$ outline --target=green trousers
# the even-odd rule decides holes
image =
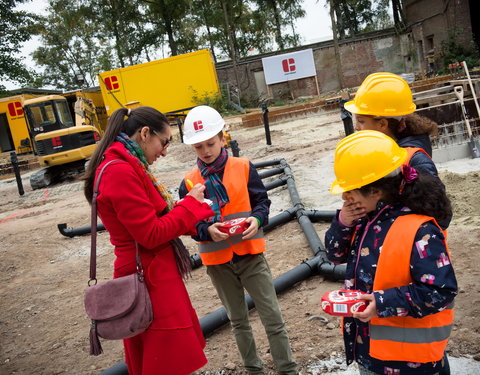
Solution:
[[[236,263],[230,263],[219,265],[207,266],[207,272],[210,277],[220,299],[226,310],[231,323],[233,333],[246,370],[253,374],[264,374],[263,362],[258,356],[254,338],[248,318],[248,308],[245,300],[244,287],[252,298],[266,332],[269,341],[270,351],[278,373],[292,375],[298,373],[296,364],[293,360],[289,340],[274,288],[271,272],[263,254],[258,254],[246,258]]]

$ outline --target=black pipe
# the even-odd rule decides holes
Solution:
[[[58,224],[57,226],[61,234],[67,237],[71,238],[75,236],[83,235],[87,234],[91,232],[91,226],[83,226],[75,228],[67,228],[67,224],[65,223],[61,223],[63,224]],[[103,224],[98,222],[97,227],[97,232],[105,230],[105,228]]]
[[[264,233],[269,231],[280,225],[284,224],[292,220],[295,216],[295,211],[294,209],[290,209],[285,211],[284,211],[277,215],[271,218],[269,218],[269,221],[267,225],[263,227],[263,229]]]
[[[268,191],[281,186],[285,185],[287,183],[287,179],[286,177],[282,177],[280,178],[275,180],[264,184],[266,190]]]
[[[265,132],[266,139],[266,143],[267,145],[271,145],[272,144],[271,141],[269,123],[268,112],[269,112],[266,104],[265,103],[260,107],[262,107],[263,117]]]
[[[271,160],[264,161],[253,163],[253,164],[256,169],[262,168],[275,165],[281,164],[282,160],[285,160],[283,159],[273,159]]]
[[[304,214],[308,216],[312,222],[324,221],[331,222],[336,215],[336,211],[332,211],[312,210],[306,210],[305,209]]]
[[[18,191],[20,196],[24,195],[24,189],[21,177],[20,172],[17,155],[15,151],[10,152],[10,157],[13,170],[15,174],[17,185]]]
[[[262,179],[263,179],[274,176],[275,175],[280,174],[284,172],[284,168],[282,167],[277,167],[279,168],[274,168],[263,171],[258,173],[259,177]]]
[[[176,120],[179,131],[179,132],[181,143],[183,143],[183,135],[182,124],[182,120],[178,117],[177,116],[177,120]]]
[[[240,155],[240,149],[236,140],[231,140],[230,145],[232,151],[232,155],[236,157],[239,157]]]
[[[344,104],[350,99],[341,99],[339,104],[341,109],[341,113],[340,116],[343,122],[344,126],[345,136],[347,136],[354,133],[354,128],[353,124],[352,115],[349,111],[345,109]]]
[[[203,265],[202,261],[199,255],[200,254],[195,254],[190,256],[190,262],[192,269],[192,270],[200,267]]]

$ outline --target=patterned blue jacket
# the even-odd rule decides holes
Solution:
[[[410,266],[413,283],[386,290],[381,299],[379,293],[374,293],[377,309],[377,314],[381,317],[397,316],[399,314],[418,318],[438,312],[451,303],[457,293],[457,284],[454,272],[445,248],[445,240],[442,231],[431,221],[421,226],[416,235],[411,251],[411,259]],[[337,214],[325,236],[325,241],[328,257],[334,263],[347,263],[345,281],[345,289],[355,289],[371,293],[379,256],[386,234],[397,217],[410,214],[410,209],[397,205],[390,206],[380,202],[376,210],[358,221],[355,227],[345,227],[339,223]],[[362,366],[377,374],[413,375],[438,373],[443,366],[442,361],[425,364],[399,361],[382,361],[369,356],[369,323],[365,323],[353,318],[344,318],[344,337],[347,361],[348,365],[355,360]],[[352,243],[354,232],[356,237]]]

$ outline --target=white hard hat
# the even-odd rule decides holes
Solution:
[[[183,139],[185,144],[193,144],[205,141],[215,136],[224,128],[225,122],[219,113],[212,107],[202,105],[194,108],[189,112],[185,119],[184,126],[184,135]]]

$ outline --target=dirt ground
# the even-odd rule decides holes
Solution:
[[[56,224],[64,223],[73,228],[89,225],[89,207],[83,196],[81,182],[73,181],[36,191],[30,190],[27,173],[22,176],[26,193],[20,198],[14,178],[0,180],[0,281],[2,285],[0,293],[0,374],[35,374],[40,375],[71,374],[94,375],[124,360],[120,341],[101,341],[105,352],[99,357],[88,356],[89,321],[83,309],[83,290],[87,286],[90,243],[89,235],[70,238],[61,236]],[[343,134],[343,126],[337,111],[271,125],[272,146],[266,145],[263,127],[242,129],[237,118],[230,119],[232,137],[238,142],[241,155],[256,161],[284,158],[291,167],[300,196],[306,209],[332,210],[340,206],[340,197],[328,194],[328,187],[333,179],[333,149]],[[479,187],[480,163],[476,163],[476,171],[466,172],[456,164],[440,173],[454,206],[454,218],[449,229],[449,242],[460,290],[456,303],[456,319],[448,350],[451,357],[467,357],[480,362],[480,328],[479,259],[476,253],[480,239],[480,210]],[[324,292],[341,287],[340,283],[325,280],[322,276],[313,276],[283,293],[279,297],[295,358],[300,365],[302,374],[313,374],[311,367],[323,360],[340,357],[343,351],[338,319],[322,313],[319,301]],[[268,233],[266,255],[275,278],[313,256],[298,222],[293,221]],[[209,363],[195,374],[243,374],[241,362],[228,324],[208,337],[206,351]],[[190,147],[176,142],[171,146],[169,155],[153,166],[158,179],[175,192],[183,174],[194,165],[194,157]],[[220,303],[203,267],[193,271],[187,286],[194,306],[201,317],[219,308]],[[107,233],[102,231],[98,238],[98,273],[100,281],[111,277],[113,256]],[[271,374],[275,374],[269,352],[268,343],[257,314],[253,309],[251,319],[260,354]],[[269,191],[272,202],[271,217],[292,206],[286,186]],[[315,227],[322,241],[328,223],[315,223]],[[192,254],[196,252],[194,244],[190,238],[183,238]]]

